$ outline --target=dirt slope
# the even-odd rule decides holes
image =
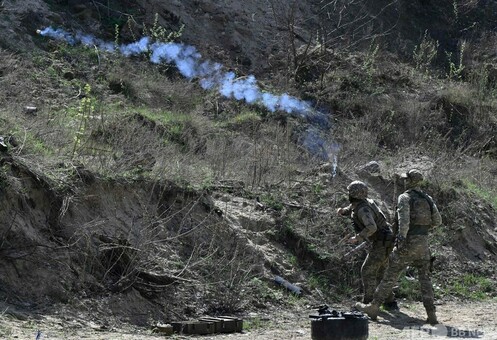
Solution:
[[[112,41],[116,22],[119,26],[119,38],[129,42],[152,26],[157,15],[159,26],[175,31],[186,25],[180,40],[198,47],[203,54],[243,74],[255,73],[280,91],[294,89],[291,75],[308,43],[324,39],[315,44],[327,52],[338,46],[369,44],[371,36],[385,31],[400,38],[391,44],[411,42],[426,28],[436,26],[438,34],[451,36],[446,45],[454,45],[466,20],[449,27],[421,15],[443,13],[452,2],[403,2],[367,1],[360,7],[353,1],[319,1],[295,2],[293,7],[282,1],[72,1],[5,1],[0,4],[0,54],[9,63],[0,63],[0,123],[0,136],[14,132],[19,141],[1,156],[0,189],[0,296],[3,302],[0,335],[7,337],[31,337],[35,328],[58,339],[85,336],[93,338],[143,338],[156,321],[184,320],[207,314],[234,313],[251,319],[256,323],[267,317],[276,320],[242,335],[248,338],[309,338],[308,307],[313,304],[357,299],[360,295],[359,272],[363,254],[347,263],[339,257],[349,249],[342,241],[350,232],[349,226],[335,215],[336,208],[347,203],[345,187],[352,180],[359,179],[369,183],[371,195],[392,216],[394,198],[402,189],[393,175],[416,165],[428,174],[427,191],[437,200],[445,225],[432,236],[436,260],[434,277],[443,325],[482,328],[492,337],[493,304],[462,303],[460,313],[455,298],[491,301],[496,295],[495,287],[487,283],[496,281],[497,229],[495,207],[461,182],[447,182],[441,175],[463,166],[457,164],[448,170],[434,158],[402,155],[373,174],[364,165],[374,156],[361,149],[361,160],[345,154],[334,177],[332,164],[307,163],[301,168],[273,156],[276,143],[262,135],[273,127],[267,119],[258,124],[232,122],[234,129],[226,133],[218,126],[229,126],[218,117],[225,113],[244,112],[245,107],[207,96],[194,98],[200,90],[184,80],[179,90],[170,85],[178,76],[166,68],[145,68],[139,59],[120,67],[130,76],[114,79],[104,69],[120,63],[97,53],[90,54],[93,63],[81,71],[75,66],[84,58],[65,45],[55,46],[35,34],[36,29],[51,25],[88,32]],[[202,187],[192,188],[188,182],[146,178],[148,168],[172,165],[178,160],[164,156],[162,165],[155,161],[159,156],[143,153],[137,141],[146,138],[124,139],[135,132],[160,141],[153,145],[173,144],[164,127],[138,113],[140,104],[180,111],[193,111],[203,118],[198,125],[214,122],[204,135],[220,135],[238,148],[230,151],[252,161],[238,165],[232,172],[263,173],[269,164],[279,169],[276,180],[259,187],[252,181],[216,181],[206,177]],[[54,114],[67,113],[85,98],[77,84],[95,81],[105,102],[119,112],[134,103],[132,119],[116,121],[129,123],[135,130],[118,129],[118,124],[90,136],[98,141],[115,138],[123,148],[108,158],[113,162],[137,166],[131,170],[103,175],[96,170],[98,158],[87,157],[88,164],[43,153],[42,147],[23,150],[25,143],[42,144],[46,135],[57,135],[64,127],[53,128]],[[423,315],[419,302],[406,302],[397,319],[370,324],[372,336],[397,338],[405,325],[418,324]],[[391,87],[403,95],[426,103],[437,95],[437,85],[427,86],[428,99],[416,95],[402,74],[393,72]],[[305,294],[299,301],[272,282],[276,274],[300,285]],[[207,138],[193,147],[180,135],[178,149],[187,151],[185,164],[194,157],[202,160]],[[348,99],[355,88],[365,85],[353,77],[338,73],[332,75]],[[349,63],[363,76],[361,56],[352,55],[344,59],[331,52],[329,66]],[[151,69],[160,80],[154,89],[143,85],[138,77]],[[123,95],[128,84],[145,89],[143,102]],[[467,8],[468,18],[494,8],[489,1]],[[338,12],[358,24],[352,32],[335,23]],[[440,106],[449,118],[461,107],[439,100],[433,107]],[[359,120],[365,111],[343,105],[343,112]],[[38,116],[26,114],[25,106],[32,101],[40,104]],[[288,151],[292,135],[287,130],[278,137]],[[365,97],[380,102],[391,93],[369,93]],[[246,128],[246,135],[233,142],[227,138]],[[454,126],[442,126],[443,134],[453,138]],[[277,128],[290,124],[288,118],[278,116]],[[346,128],[352,122],[341,116],[337,126]],[[483,31],[493,25],[482,16]],[[187,131],[195,136],[199,130],[193,124]],[[356,132],[358,143],[370,137]],[[418,115],[405,120],[416,126]],[[171,103],[180,91],[182,103]],[[464,126],[455,139],[468,134]],[[32,70],[50,69],[41,76]],[[257,149],[264,159],[254,161]],[[299,154],[301,164],[309,159]],[[384,110],[394,118],[395,110]],[[215,154],[223,154],[214,143]]]

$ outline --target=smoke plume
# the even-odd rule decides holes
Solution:
[[[221,64],[208,60],[204,61],[195,47],[175,42],[157,42],[151,43],[150,38],[144,37],[138,41],[128,44],[117,45],[80,32],[73,34],[59,28],[48,27],[36,32],[41,35],[65,42],[71,45],[81,44],[87,46],[95,47],[100,50],[112,53],[120,53],[126,57],[148,53],[151,62],[156,64],[165,63],[174,65],[182,76],[191,80],[197,79],[202,88],[206,90],[216,90],[224,97],[246,102],[250,104],[259,105],[272,112],[279,110],[291,115],[305,120],[310,126],[304,139],[304,144],[309,151],[327,160],[331,157],[329,150],[333,149],[326,145],[321,135],[330,128],[330,122],[326,115],[313,109],[310,103],[285,93],[280,95],[263,91],[258,85],[256,78],[252,75],[244,77],[237,77],[235,73],[230,71],[225,71]]]

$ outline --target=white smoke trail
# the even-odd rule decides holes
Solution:
[[[313,154],[317,154],[322,158],[328,159],[330,155],[326,151],[327,147],[317,130],[329,130],[330,124],[327,116],[313,109],[311,104],[288,94],[278,95],[262,91],[253,75],[237,78],[235,73],[228,71],[224,71],[221,64],[209,60],[202,61],[201,55],[195,47],[176,42],[159,42],[151,43],[149,37],[143,37],[139,41],[118,46],[111,42],[107,42],[89,35],[78,32],[74,35],[60,28],[49,27],[36,31],[40,35],[63,41],[71,45],[80,44],[88,46],[95,46],[100,50],[112,53],[118,52],[127,57],[141,54],[149,53],[151,62],[157,64],[164,62],[175,65],[181,75],[191,80],[198,79],[200,86],[206,90],[217,89],[222,96],[239,100],[243,100],[249,104],[260,105],[272,112],[279,110],[291,115],[305,119],[311,126],[305,137],[304,144]]]
[[[330,160],[331,164],[331,172],[332,178],[336,177],[338,173],[338,156],[340,149],[340,145],[336,143],[332,143],[328,148],[328,159]]]
[[[332,178],[333,178],[337,175],[338,159],[337,155],[335,154],[333,155],[332,172]]]
[[[111,42],[106,42],[100,39],[79,32],[73,35],[62,29],[47,28],[37,31],[40,35],[64,41],[71,45],[79,43],[88,46],[95,46],[101,50],[109,52],[119,52],[126,57],[150,52],[150,61],[157,64],[164,62],[174,64],[182,75],[189,79],[198,78],[201,86],[205,89],[217,88],[220,94],[228,98],[233,98],[237,100],[243,100],[250,104],[260,104],[270,111],[282,110],[290,114],[294,114],[304,117],[309,114],[316,115],[310,104],[288,94],[276,95],[261,91],[253,74],[247,77],[239,78],[232,72],[224,72],[221,64],[209,61],[202,61],[200,53],[193,46],[172,42],[158,42],[151,44],[149,37],[144,37],[136,42],[117,46]]]

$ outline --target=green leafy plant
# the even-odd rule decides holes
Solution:
[[[439,42],[435,40],[428,36],[428,31],[426,30],[420,43],[420,44],[415,46],[413,53],[413,58],[417,69],[422,71],[428,74],[429,67],[437,55],[439,46]]]
[[[446,52],[447,60],[448,58],[449,68],[449,72],[447,76],[449,79],[454,80],[460,80],[462,76],[462,74],[465,68],[465,66],[463,63],[463,57],[466,47],[466,42],[464,41],[463,40],[459,46],[459,50],[458,53],[459,57],[457,61],[455,62],[454,62],[452,53],[450,52]]]
[[[324,189],[322,184],[320,183],[314,183],[312,186],[312,190],[313,194],[317,195],[318,197],[321,193],[322,194]]]
[[[289,254],[288,257],[288,261],[291,265],[295,267],[298,266],[298,258],[297,256],[293,254]]]
[[[80,101],[78,109],[76,116],[77,122],[77,127],[75,132],[73,145],[71,157],[74,158],[76,155],[78,150],[81,146],[88,126],[88,122],[90,118],[94,113],[95,109],[95,99],[91,95],[91,87],[88,83],[84,87],[84,97]]]
[[[464,181],[464,182],[469,191],[475,194],[481,198],[489,202],[490,203],[497,209],[497,193],[493,192],[490,188],[485,188],[478,185],[471,181],[468,180]]]
[[[371,42],[368,52],[362,66],[362,69],[365,73],[367,77],[369,83],[373,82],[372,81],[372,78],[376,68],[376,63],[380,47],[379,44],[375,43],[375,42],[374,38]]]
[[[448,295],[454,295],[473,300],[484,300],[488,298],[490,293],[494,291],[494,286],[491,280],[485,277],[469,273],[463,275],[459,278],[452,280],[444,290],[444,293]]]
[[[396,296],[403,298],[406,298],[410,300],[420,300],[421,296],[419,280],[409,277],[402,275],[398,283],[398,290]]]
[[[252,295],[263,301],[277,301],[283,297],[283,291],[280,289],[274,289],[268,285],[268,283],[258,278],[252,278],[249,283],[249,288],[256,294]]]
[[[315,289],[328,290],[329,288],[329,281],[327,277],[323,275],[315,274],[310,274],[308,280],[308,284],[310,289]]]
[[[114,42],[115,46],[118,46],[119,44],[120,28],[118,24],[115,24],[114,29]]]
[[[160,25],[159,20],[159,16],[156,12],[152,26],[149,28],[144,25],[144,34],[150,37],[153,41],[162,42],[170,42],[179,39],[182,35],[184,29],[184,25],[181,25],[177,31],[169,31],[164,27]]]
[[[16,154],[29,153],[41,155],[48,156],[52,154],[53,150],[52,146],[47,143],[39,134],[32,131],[23,127],[17,126],[11,130],[12,135],[22,136],[19,147],[15,151]]]
[[[458,21],[459,17],[459,10],[457,0],[453,0],[452,6],[453,8],[453,12],[455,20],[456,21]]]
[[[277,211],[281,211],[283,208],[283,204],[279,199],[279,198],[269,193],[268,193],[261,196],[261,202],[270,208]]]
[[[226,126],[237,127],[243,127],[249,125],[257,124],[261,121],[261,117],[257,112],[246,110],[245,110],[233,117],[228,120]]]

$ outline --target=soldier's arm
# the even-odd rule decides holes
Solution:
[[[406,239],[407,234],[409,230],[410,218],[410,198],[408,194],[401,194],[398,199],[397,209],[398,215],[398,235]]]
[[[337,210],[337,214],[343,216],[350,216],[352,212],[352,204],[349,204],[348,206],[340,208]]]
[[[434,228],[439,226],[442,224],[442,220],[441,215],[436,205],[431,197],[429,196],[433,203],[431,218],[432,222],[431,226]]]
[[[376,232],[377,228],[377,226],[375,222],[373,214],[370,208],[366,207],[364,207],[358,210],[358,217],[364,226],[364,228],[357,236],[363,240],[367,239]]]

